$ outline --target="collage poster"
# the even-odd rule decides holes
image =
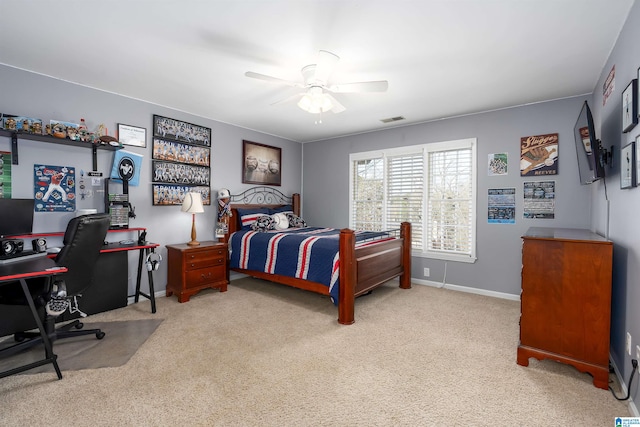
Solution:
[[[524,219],[553,219],[555,210],[555,181],[541,181],[539,182],[524,182]]]
[[[505,188],[501,189],[488,189],[488,224],[515,224],[515,192],[516,192],[515,188]]]
[[[0,151],[0,198],[11,198],[12,196],[11,164],[12,165],[10,152],[4,152]]]

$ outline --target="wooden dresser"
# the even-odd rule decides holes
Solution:
[[[531,227],[523,237],[520,342],[517,352],[517,364],[528,366],[530,356],[539,360],[550,359],[569,364],[592,375],[594,386],[608,389],[611,305],[611,291],[613,246],[612,242],[590,231],[579,229]]]
[[[205,288],[217,288],[222,292],[226,292],[228,283],[227,268],[228,248],[227,244],[211,241],[206,241],[197,246],[191,246],[184,244],[167,245],[168,269],[168,280],[166,288],[166,295],[170,296],[175,293],[181,303],[189,301],[190,296]]]

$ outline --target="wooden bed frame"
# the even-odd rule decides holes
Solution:
[[[399,277],[399,287],[403,289],[411,289],[411,224],[403,221],[400,230],[400,238],[355,248],[355,234],[353,230],[344,228],[340,231],[339,244],[340,255],[338,317],[338,322],[345,325],[354,324],[354,312],[355,298],[368,292],[394,278]],[[264,207],[275,208],[291,204],[294,214],[300,216],[300,195],[296,193],[289,197],[272,187],[254,187],[237,195],[231,195],[230,199],[232,216],[229,221],[228,231],[223,240],[228,241],[230,234],[240,229],[240,217],[237,210]],[[258,271],[233,268],[231,270],[262,279],[329,296],[329,287],[320,283]]]

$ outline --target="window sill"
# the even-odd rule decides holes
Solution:
[[[459,255],[428,252],[412,251],[412,257],[416,257],[434,259],[449,261],[468,263],[475,263],[477,259],[476,257],[463,256]]]

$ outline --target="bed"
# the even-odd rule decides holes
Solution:
[[[229,269],[258,278],[329,296],[338,307],[338,323],[346,325],[354,323],[354,307],[356,297],[366,294],[389,280],[399,277],[399,288],[411,289],[411,224],[404,221],[398,230],[370,234],[347,229],[336,230],[318,227],[307,227],[303,229],[291,227],[286,230],[260,230],[248,226],[260,218],[280,212],[289,212],[289,218],[296,218],[304,224],[304,220],[300,218],[300,194],[288,196],[271,187],[253,187],[237,195],[229,195],[227,209],[231,216],[227,218],[228,226],[223,238],[229,245],[230,252]],[[251,262],[252,250],[261,253],[262,260]],[[330,274],[318,266],[327,263],[333,266]],[[284,247],[286,241],[301,245],[296,248]],[[310,251],[325,255],[307,256]],[[313,274],[319,270],[325,271],[320,276]],[[335,255],[330,251],[332,244]],[[327,275],[331,283],[325,281]],[[271,245],[264,248],[261,244]],[[277,262],[272,259],[277,256]]]

